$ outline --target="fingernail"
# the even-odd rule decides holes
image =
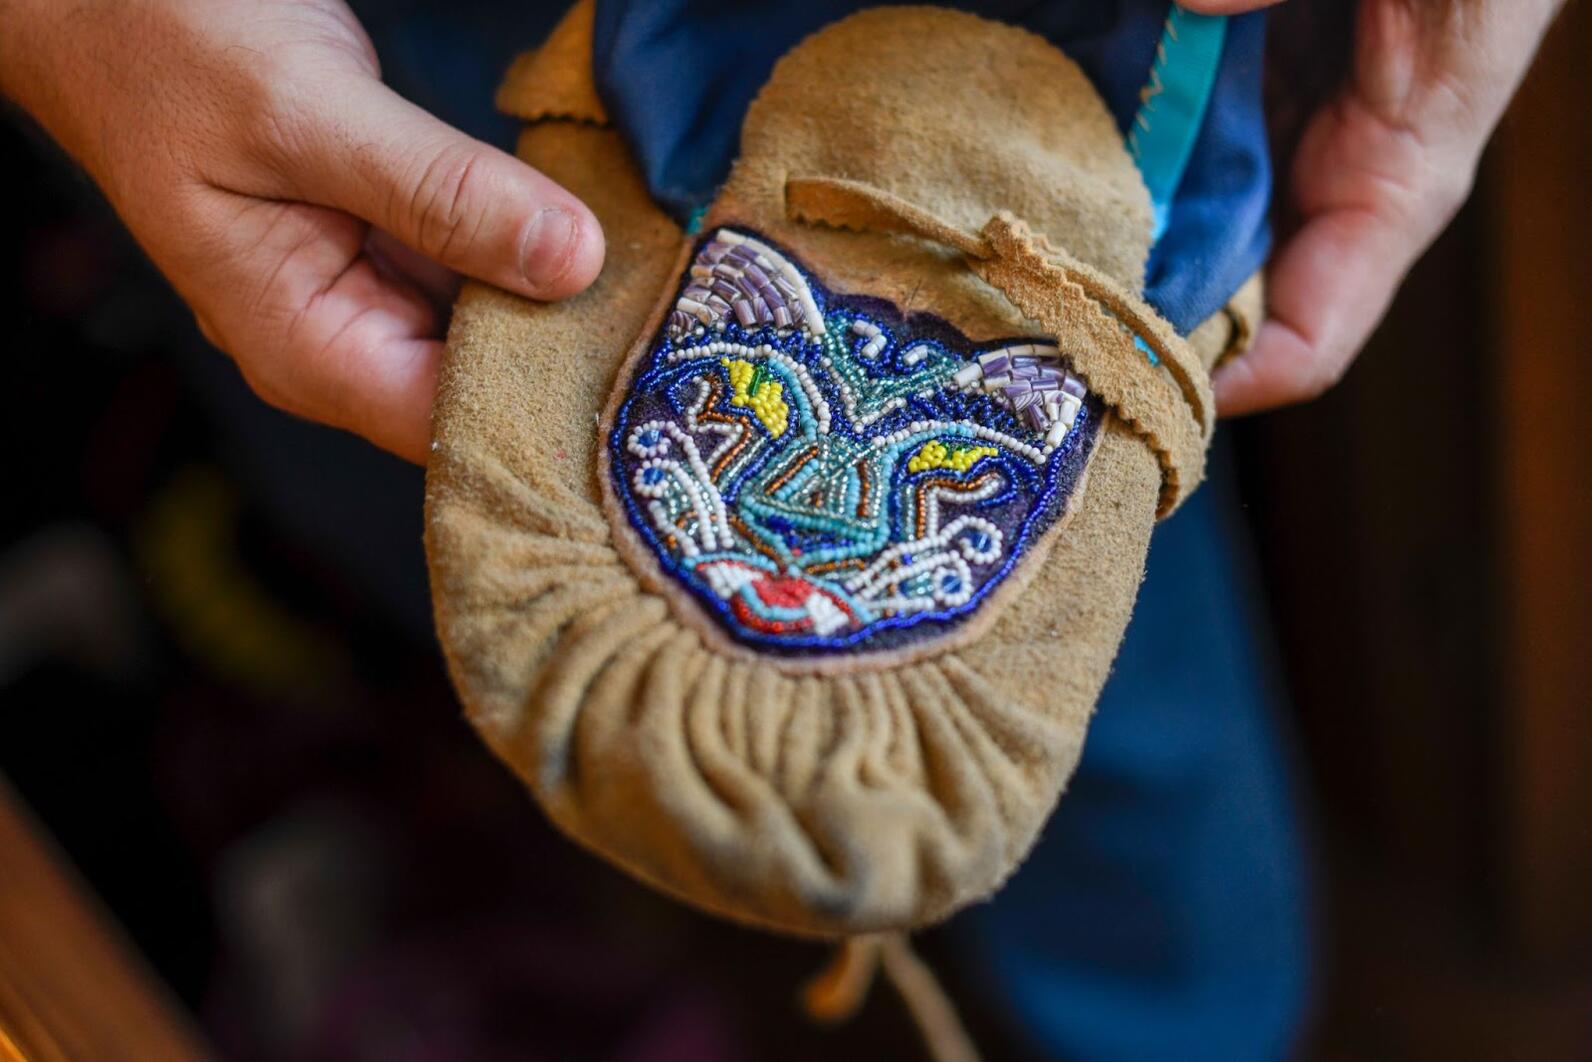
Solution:
[[[573,256],[577,232],[576,220],[566,211],[559,208],[544,208],[531,220],[524,239],[521,269],[525,281],[533,288],[544,289],[554,285],[567,271]]]

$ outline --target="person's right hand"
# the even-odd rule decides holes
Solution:
[[[406,459],[424,461],[439,350],[439,307],[455,271],[539,300],[566,297],[588,286],[601,268],[604,241],[596,219],[574,196],[508,154],[469,138],[400,98],[381,83],[374,48],[343,0],[0,0],[0,91],[22,105],[88,169],[140,243],[193,310],[205,334],[234,357],[248,382],[266,400],[293,413],[354,431]]]

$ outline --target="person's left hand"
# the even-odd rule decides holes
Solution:
[[[1468,197],[1480,155],[1563,0],[1360,0],[1350,73],[1341,92],[1306,127],[1286,190],[1300,225],[1277,249],[1268,270],[1267,318],[1252,349],[1223,366],[1213,378],[1220,413],[1244,414],[1314,398],[1339,380],[1383,316],[1404,277]],[[1183,0],[1184,7],[1205,14],[1232,14],[1268,6],[1277,0]]]

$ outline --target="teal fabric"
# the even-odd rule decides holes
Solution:
[[[1169,14],[1141,102],[1128,132],[1127,143],[1149,190],[1155,214],[1154,238],[1158,241],[1167,229],[1174,200],[1198,139],[1221,66],[1226,39],[1227,17],[1194,14],[1174,5]]]

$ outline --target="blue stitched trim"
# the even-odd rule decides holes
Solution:
[[[1167,228],[1174,199],[1193,152],[1220,69],[1226,34],[1227,17],[1193,14],[1174,4],[1169,14],[1146,87],[1142,90],[1140,107],[1129,130],[1128,147],[1150,191],[1155,219],[1154,237],[1157,241]]]
[[[633,374],[608,439],[612,485],[633,527],[669,578],[677,580],[740,642],[771,652],[800,655],[895,649],[946,634],[980,608],[1063,511],[1097,437],[1100,408],[1047,341],[1028,338],[974,344],[945,321],[923,313],[905,317],[885,300],[831,293],[772,244],[746,229],[718,229],[703,240],[676,293],[674,307]]]
[[[697,235],[701,230],[704,218],[708,209],[708,204],[702,204],[692,209],[687,217],[684,229],[686,235]]]

